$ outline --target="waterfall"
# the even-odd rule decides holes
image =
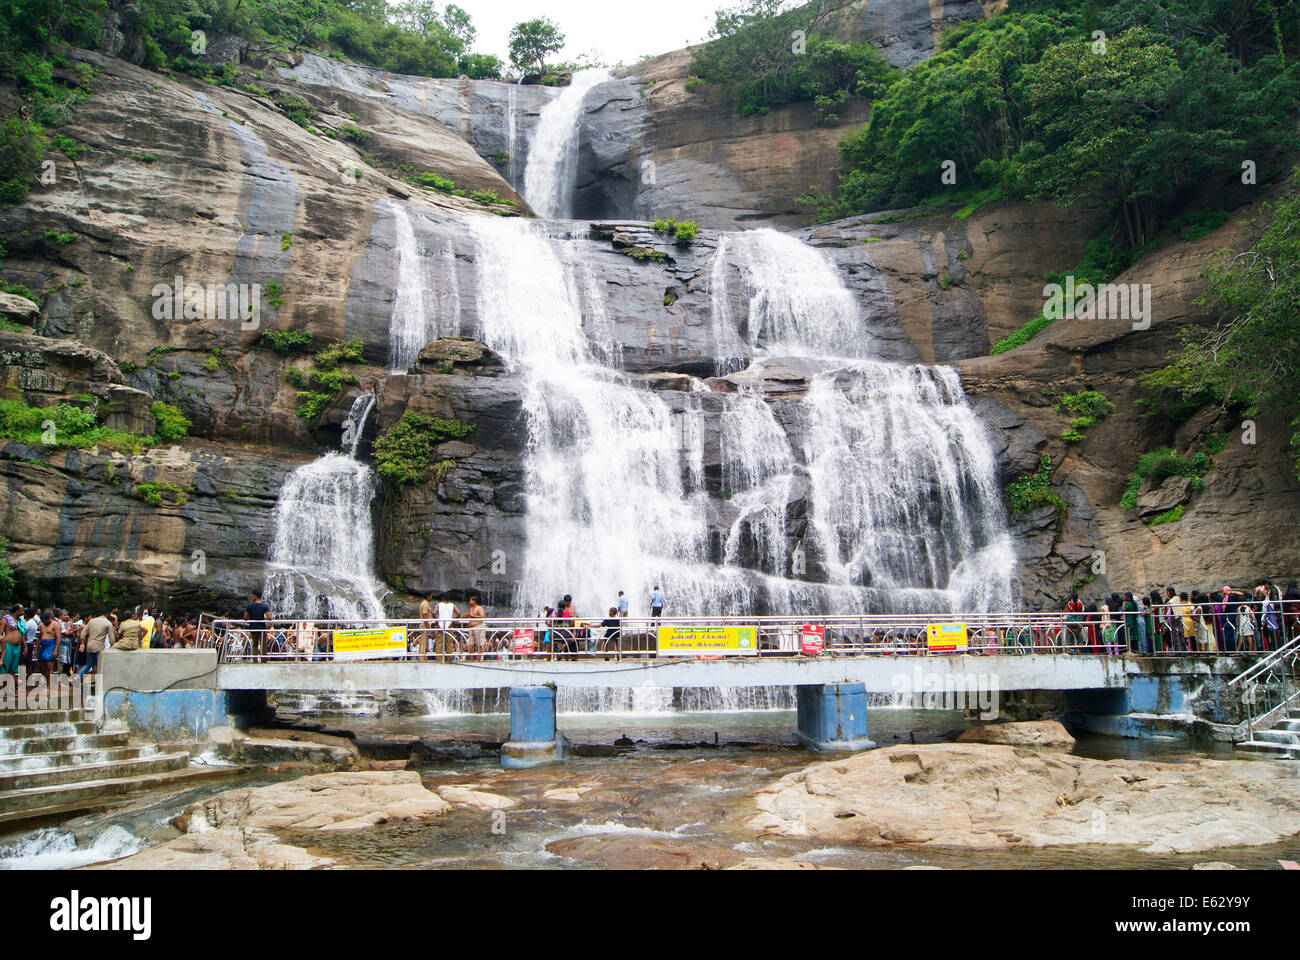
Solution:
[[[741,612],[753,598],[753,585],[743,571],[708,565],[708,496],[699,488],[686,489],[692,472],[682,442],[694,428],[671,410],[659,394],[638,386],[624,374],[599,362],[600,352],[585,334],[579,288],[557,242],[526,221],[476,218],[470,224],[479,246],[479,337],[503,357],[523,383],[529,440],[525,473],[528,479],[526,518],[527,547],[518,580],[515,608],[528,613],[571,593],[582,616],[602,615],[623,589],[632,600],[632,612],[644,615],[651,588],[663,584],[676,611]]]
[[[864,361],[840,371],[816,376],[803,403],[808,430],[803,451],[812,483],[812,523],[831,584],[869,588],[873,609],[972,611],[1011,607],[1010,578],[1013,559],[994,453],[984,428],[968,404],[956,373],[952,369]]]
[[[992,443],[951,369],[871,360],[877,342],[833,264],[822,252],[787,235],[768,229],[723,236],[712,270],[714,330],[721,366],[752,353],[754,373],[777,357],[798,357],[812,376],[808,392],[798,405],[797,418],[804,426],[799,462],[809,479],[811,543],[821,558],[824,580],[817,606],[839,612],[974,612],[1011,606],[1014,559]],[[750,521],[751,565],[777,574],[783,546],[773,538],[783,528],[791,465],[774,419],[767,425],[757,408],[730,409],[723,424],[724,474],[741,494],[741,507],[759,522]],[[798,602],[808,590],[787,580],[769,584],[769,598],[779,606]],[[726,559],[733,562],[734,527]]]
[[[460,298],[453,244],[447,239],[440,240],[434,257],[422,257],[411,217],[403,203],[390,199],[384,202],[394,221],[394,242],[397,278],[389,329],[389,367],[392,374],[405,374],[415,363],[421,350],[432,340],[457,333],[460,309]]]
[[[510,84],[507,93],[507,132],[508,138],[506,179],[514,189],[518,190],[517,172],[518,126],[518,84]]]
[[[379,482],[373,471],[354,457],[376,398],[369,394],[355,400],[343,433],[346,453],[330,453],[292,472],[283,485],[274,515],[274,536],[267,569],[265,597],[273,616],[333,619],[351,621],[383,619],[382,588],[374,574],[374,538],[371,507]]]
[[[851,358],[874,348],[855,301],[822,253],[772,230],[724,237],[718,258],[737,252],[736,261],[715,268],[715,301],[746,290],[743,312],[718,303],[714,319],[757,348],[756,373],[776,350],[799,353],[812,381],[805,398],[773,400],[750,388],[718,396],[700,385],[675,408],[620,370],[605,342],[608,319],[598,285],[569,242],[524,221],[474,217],[470,226],[478,247],[479,337],[504,358],[524,385],[527,428],[526,542],[514,605],[523,614],[571,594],[582,617],[602,616],[620,589],[632,598],[632,615],[643,614],[651,587],[662,584],[676,614],[980,610],[1009,604],[1013,561],[992,445],[951,370]],[[703,483],[706,423],[715,417],[722,490],[711,498]],[[809,523],[795,551],[790,511],[799,487]],[[796,450],[776,414],[778,403],[803,426]]]
[[[874,339],[862,320],[856,299],[843,283],[834,266],[819,251],[796,238],[770,229],[722,236],[712,270],[712,316],[718,360],[724,369],[737,358],[760,350],[772,356],[866,358],[875,354]],[[743,303],[744,310],[736,310],[737,301]]]
[[[550,219],[566,219],[572,216],[574,188],[576,184],[581,114],[586,95],[595,87],[609,79],[609,71],[602,69],[588,69],[574,73],[569,86],[542,110],[530,147],[524,175],[524,197],[539,217]]]

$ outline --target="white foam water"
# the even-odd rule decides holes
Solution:
[[[80,848],[73,834],[54,828],[45,828],[24,836],[0,846],[0,870],[63,870],[118,859],[139,852],[148,846],[146,842],[121,826],[111,825],[100,832],[88,846]]]

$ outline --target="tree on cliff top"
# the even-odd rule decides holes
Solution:
[[[561,50],[566,42],[566,38],[557,25],[545,17],[516,24],[510,33],[509,50],[512,63],[523,72],[545,73],[545,57]]]

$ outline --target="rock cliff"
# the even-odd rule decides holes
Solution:
[[[478,588],[504,604],[511,586],[493,558],[517,555],[524,535],[523,386],[499,358],[449,338],[483,339],[481,249],[470,226],[475,219],[528,211],[413,185],[403,177],[423,170],[513,200],[530,134],[555,90],[482,81],[411,80],[307,55],[290,59],[252,47],[231,55],[262,75],[252,91],[150,72],[104,54],[77,54],[96,69],[92,93],[64,131],[83,150],[76,161],[55,154],[57,182],[0,211],[4,278],[44,294],[32,334],[0,334],[0,379],[6,399],[97,404],[109,426],[144,437],[154,432],[152,401],[176,404],[192,422],[191,438],[130,454],[36,450],[11,441],[2,446],[3,529],[23,592],[76,605],[118,596],[209,608],[230,603],[261,582],[277,493],[293,468],[336,446],[354,397],[373,391],[378,399],[364,442],[410,411],[475,424],[474,433],[437,451],[447,467],[417,486],[383,489],[376,503],[379,571],[396,591]],[[1143,490],[1145,508],[1122,510],[1118,500],[1140,452],[1240,429],[1208,414],[1181,425],[1142,415],[1136,377],[1159,364],[1184,329],[1206,322],[1194,302],[1213,251],[1248,244],[1252,206],[1204,240],[1169,243],[1119,281],[1153,285],[1152,326],[1064,319],[1025,346],[994,358],[988,348],[1043,309],[1043,276],[1074,265],[1105,219],[1097,211],[999,203],[960,220],[951,210],[888,212],[792,231],[829,257],[868,319],[876,357],[955,365],[997,444],[1003,476],[1024,475],[1049,453],[1067,512],[1041,511],[1014,520],[1023,601],[1054,604],[1105,555],[1090,591],[1283,575],[1300,567],[1298,482],[1285,454],[1284,424],[1260,417],[1256,444],[1228,443],[1199,489]],[[555,225],[582,280],[588,332],[675,412],[698,401],[711,413],[702,468],[712,494],[723,492],[717,427],[728,394],[754,381],[736,373],[754,351],[720,329],[714,316],[717,283],[743,307],[735,264],[717,256],[729,226],[792,222],[789,198],[830,172],[839,129],[816,129],[796,106],[763,118],[735,118],[680,85],[687,62],[681,53],[622,72],[588,99],[579,205],[600,213],[589,223]],[[406,225],[420,259],[432,344],[408,370],[392,370],[389,343]],[[299,418],[291,370],[307,371],[314,349],[344,338],[362,342],[363,359],[347,368],[356,379],[315,417]],[[205,285],[256,284],[264,291],[258,324],[173,310],[175,279]],[[899,7],[885,51],[903,64],[931,49],[913,24],[976,15],[978,3],[916,3]],[[1060,440],[1070,418],[1055,408],[1063,391],[1103,390],[1117,410],[1073,447]],[[792,407],[808,390],[808,373],[795,364],[763,371],[777,420],[802,447]],[[696,215],[707,226],[693,247],[679,247],[627,213]],[[313,350],[286,354],[265,347],[264,333],[310,331]],[[709,505],[713,536],[734,522],[736,508],[719,495]],[[286,116],[286,94],[306,100],[313,117],[307,128]],[[786,511],[793,542],[806,505],[796,482]],[[1153,509],[1186,504],[1182,521],[1150,528]],[[645,158],[659,158],[655,184],[625,174]],[[28,306],[5,302],[5,314],[32,322]],[[713,393],[692,394],[689,376],[709,378]],[[864,13],[879,37],[885,12]],[[346,139],[349,125],[365,132],[364,144]]]

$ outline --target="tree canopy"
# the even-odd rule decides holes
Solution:
[[[522,72],[538,74],[546,72],[546,57],[560,51],[567,40],[557,25],[545,17],[515,24],[510,34],[509,51],[512,63]]]

